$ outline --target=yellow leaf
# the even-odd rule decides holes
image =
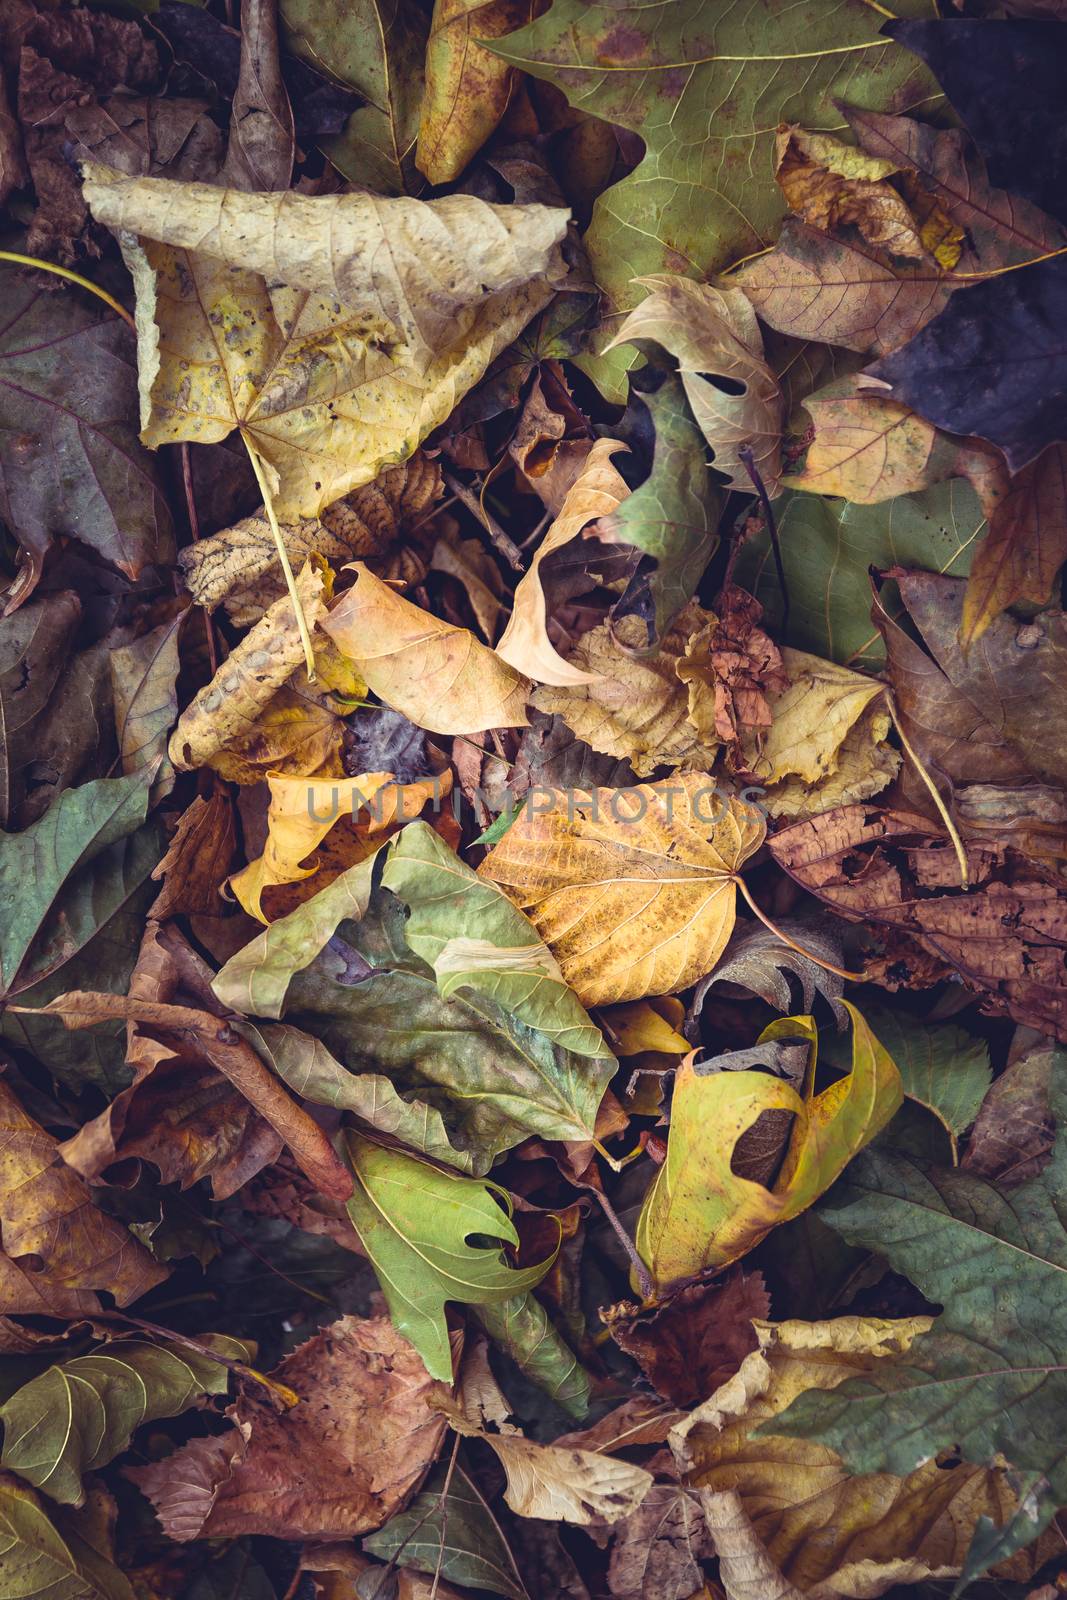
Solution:
[[[557,246],[566,228],[567,212],[543,206],[495,206],[462,194],[428,202],[353,194],[311,197],[294,193],[250,194],[170,180],[129,178],[86,162],[84,193],[96,219],[143,242],[123,245],[136,286],[142,438],[151,446],[183,440],[219,441],[237,427],[273,473],[275,509],[281,518],[312,516],[392,463],[406,459],[547,301],[562,271]]]
[[[693,602],[677,618],[654,656],[629,655],[615,640],[611,624],[603,623],[582,636],[569,659],[575,678],[567,687],[544,684],[531,697],[532,706],[545,713],[559,714],[574,733],[597,752],[629,760],[637,777],[644,777],[662,765],[708,768],[716,758],[717,740],[704,738],[693,722],[692,707],[714,699],[714,691],[705,682],[687,688],[678,674],[691,634],[702,627],[708,616]],[[623,643],[644,644],[647,636],[644,624],[638,618],[624,618],[613,629]],[[699,723],[702,729],[714,721],[710,714]]]
[[[778,693],[767,693],[773,724],[759,742],[752,735],[744,742],[745,761],[754,778],[769,789],[766,803],[772,814],[814,813],[875,794],[891,780],[899,765],[899,757],[884,743],[890,726],[887,712],[871,704],[882,695],[884,685],[835,663],[786,647],[780,652],[790,686]]]
[[[681,1002],[670,995],[603,1008],[599,1020],[606,1027],[617,1055],[628,1060],[633,1057],[650,1053],[669,1056],[686,1055],[693,1048],[678,1030],[684,1019],[685,1009]]]
[[[599,675],[563,659],[551,644],[546,628],[547,610],[540,568],[545,559],[580,535],[590,524],[613,513],[630,492],[610,457],[628,447],[613,439],[600,439],[595,442],[580,472],[515,591],[512,615],[497,647],[499,656],[537,683],[566,687],[594,682]]]
[[[529,916],[558,961],[565,978],[585,1004],[605,1004],[682,990],[713,969],[732,932],[735,914],[734,874],[763,841],[763,822],[754,810],[720,793],[706,773],[689,773],[670,780],[620,790],[552,791],[552,810],[526,807],[478,871],[499,885]]]
[[[230,879],[230,888],[247,913],[265,923],[261,902],[264,889],[316,876],[315,890],[326,886],[317,861],[302,865],[339,823],[345,830],[344,844],[331,864],[332,876],[374,853],[402,821],[416,817],[428,801],[440,798],[451,790],[452,773],[449,768],[441,775],[398,785],[392,772],[367,773],[355,778],[317,777],[289,777],[276,773],[269,774],[270,803],[267,819],[268,834],[262,855]],[[366,821],[356,821],[363,808],[367,810]]]
[[[816,1095],[813,1088],[817,1053],[817,1034],[812,1017],[784,1018],[766,1028],[759,1042],[801,1036],[810,1044],[810,1057],[802,1095],[782,1079],[757,1071],[699,1072],[690,1057],[680,1065],[676,1078],[666,1159],[649,1188],[637,1223],[636,1243],[659,1291],[710,1268],[726,1266],[750,1251],[777,1224],[797,1216],[824,1192],[861,1148],[883,1128],[902,1103],[903,1091],[898,1069],[855,1008],[845,1001],[852,1025],[852,1071]],[[736,1174],[731,1165],[738,1140],[767,1110],[792,1112],[794,1119],[783,1164],[772,1188]]]
[[[458,177],[495,129],[508,107],[515,70],[481,44],[512,32],[530,20],[540,8],[529,0],[436,0],[425,57],[425,86],[415,163],[433,185],[447,183]]]
[[[886,179],[902,170],[888,159],[873,157],[826,134],[809,132],[795,126],[780,128],[777,139],[776,179],[791,210],[812,226],[828,232],[841,225],[853,225],[868,243],[900,257],[922,261],[926,253],[917,223],[903,197]]]
[[[427,731],[456,735],[527,725],[525,706],[530,686],[528,681],[477,640],[469,630],[447,624],[397,594],[360,563],[352,565],[357,578],[323,622],[323,629],[357,668],[375,695]]]
[[[886,1473],[851,1476],[838,1454],[818,1442],[766,1431],[798,1395],[810,1390],[830,1390],[906,1353],[914,1339],[932,1325],[928,1316],[896,1320],[850,1316],[823,1323],[753,1321],[759,1345],[728,1382],[670,1433],[670,1444],[684,1482],[698,1490],[718,1550],[729,1600],[821,1600],[878,1596],[895,1587],[955,1576],[960,1571],[979,1515],[1002,1525],[1018,1505],[1002,1472],[965,1463],[949,1467],[930,1460],[902,1479]],[[1014,1557],[998,1573],[1023,1581],[1050,1553],[1059,1537],[1051,1530],[1038,1545]],[[747,1578],[761,1576],[765,1587],[752,1587]]]
[[[731,487],[751,492],[752,482],[737,452],[746,445],[752,452],[755,464],[770,495],[777,493],[781,464],[782,400],[778,382],[764,359],[762,335],[749,299],[739,287],[722,288],[669,273],[634,279],[651,292],[628,316],[607,350],[624,343],[647,342],[658,344],[677,360],[683,385],[696,421],[713,452],[715,469],[727,476]],[[736,388],[728,394],[707,375],[729,380]]]

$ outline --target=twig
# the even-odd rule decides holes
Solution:
[[[457,1459],[461,1436],[457,1432],[454,1436],[454,1441],[450,1460],[442,1490],[441,1517],[438,1555],[429,1600],[436,1600],[444,1556],[448,1517],[448,1495]]]
[[[180,447],[183,481],[191,538],[195,544],[201,537],[193,483],[190,447],[188,442],[183,442]],[[206,607],[200,606],[204,621],[212,677],[218,672],[218,655],[213,626],[210,613]]]
[[[928,790],[953,844],[960,870],[961,886],[965,889],[969,887],[969,873],[965,848],[958,832],[931,776],[911,744],[903,730],[892,693],[887,688],[884,693],[891,720],[905,751]]]
[[[82,275],[46,260],[16,252],[0,250],[0,260],[35,268],[52,274],[71,282],[88,291],[106,304],[122,318],[136,334],[136,326],[135,319],[125,307],[107,292]]]
[[[309,682],[314,683],[316,677],[313,648],[307,622],[288,555],[276,516],[271,490],[258,453],[248,433],[242,427],[241,432],[263,499],[265,509],[290,597],[294,607],[299,635],[304,651],[305,661]]]
[[[836,975],[847,981],[860,982],[866,981],[866,974],[851,972],[837,966],[800,945],[775,925],[755,901],[741,875],[735,875],[732,880],[753,913],[781,942],[819,967]]]
[[[299,1402],[299,1397],[294,1391],[261,1373],[247,1364],[223,1355],[193,1338],[144,1319],[131,1316],[125,1313],[113,1311],[95,1314],[94,1320],[103,1321],[115,1320],[138,1328],[169,1341],[183,1345],[194,1350],[203,1358],[221,1365],[239,1377],[249,1378],[278,1396],[289,1410]]]
[[[444,482],[452,494],[464,504],[483,526],[494,546],[515,571],[524,572],[524,564],[520,550],[473,493],[450,474],[444,473]]]
[[[739,448],[738,455],[755,489],[761,505],[766,523],[774,557],[782,602],[780,633],[783,641],[787,638],[790,607],[789,591],[783,564],[776,520],[764,482],[756,466],[751,448],[746,445]]]
[[[638,1253],[635,1243],[625,1229],[607,1196],[598,1188],[593,1188],[593,1192],[608,1222],[631,1263],[641,1294],[646,1301],[654,1298],[655,1290],[654,1283],[646,1265]]]

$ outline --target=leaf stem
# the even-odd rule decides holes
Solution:
[[[906,753],[928,790],[952,842],[959,863],[961,886],[966,890],[969,886],[969,873],[965,848],[958,832],[931,776],[908,739],[902,727],[892,693],[887,688],[884,693],[891,720]]]
[[[593,1188],[593,1192],[608,1222],[632,1265],[636,1279],[642,1295],[647,1302],[655,1297],[655,1286],[649,1270],[639,1254],[636,1245],[622,1224],[606,1194],[598,1188]]]
[[[764,516],[772,548],[782,601],[782,611],[779,631],[783,642],[787,637],[790,605],[789,591],[784,569],[776,521],[765,484],[755,462],[752,450],[747,444],[738,449],[738,455],[756,491]]]
[[[248,433],[243,427],[240,432],[252,465],[263,499],[265,509],[290,597],[294,607],[299,635],[303,647],[309,682],[315,682],[316,678],[313,649],[310,634],[287,551],[281,533],[274,507],[272,493],[258,453]]]
[[[740,875],[735,875],[732,880],[753,913],[781,942],[819,967],[832,973],[847,981],[860,982],[866,981],[866,973],[851,972],[837,966],[800,945],[778,927],[774,923],[756,903],[743,879]]]
[[[106,291],[82,275],[46,260],[16,252],[0,250],[0,260],[45,271],[75,284],[91,293],[106,304],[122,318],[136,334],[136,326],[134,318],[126,308]]]

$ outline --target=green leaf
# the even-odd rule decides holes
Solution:
[[[4,319],[0,335],[0,507],[5,520],[39,565],[54,536],[74,536],[133,579],[149,564],[168,565],[174,558],[173,524],[155,458],[139,441],[135,348],[132,334],[115,315],[97,316],[93,300],[83,294],[58,295],[38,288],[17,266],[0,266]]]
[[[638,548],[656,560],[656,568],[648,580],[654,602],[656,638],[664,636],[674,618],[693,595],[717,544],[717,528],[723,505],[723,492],[709,469],[707,444],[691,413],[679,378],[672,373],[654,393],[635,395],[649,411],[656,434],[651,474],[618,508],[609,520],[614,537]]]
[[[780,121],[844,132],[844,119],[832,109],[837,98],[867,109],[903,109],[921,103],[925,112],[939,96],[934,81],[913,55],[879,35],[885,13],[863,1],[695,0],[690,4],[648,6],[556,0],[548,14],[489,47],[516,67],[558,85],[575,108],[641,134],[646,155],[635,171],[598,198],[586,242],[595,276],[616,311],[627,309],[644,297],[630,280],[651,273],[680,270],[706,277],[774,242],[785,205],[774,178],[774,138]],[[586,368],[610,399],[622,401],[621,375],[635,358],[632,349],[591,361]],[[929,0],[906,0],[892,9],[897,16],[929,15]]]
[[[529,1380],[552,1398],[568,1414],[579,1419],[587,1415],[592,1380],[550,1320],[544,1307],[532,1292],[497,1304],[479,1306],[477,1316],[487,1333],[507,1354]]]
[[[149,790],[143,774],[124,778],[97,780],[62,793],[43,817],[20,834],[0,836],[0,902],[7,908],[0,932],[0,995],[8,995],[48,975],[86,943],[100,923],[97,907],[97,872],[90,870],[108,848],[129,837],[146,818]],[[99,864],[99,874],[107,879],[109,891],[122,873],[118,854],[107,855]]]
[[[447,1468],[442,1464],[407,1509],[392,1518],[384,1527],[362,1539],[363,1549],[387,1562],[395,1556],[400,1564],[422,1572],[439,1572],[446,1581],[506,1596],[511,1600],[531,1600],[505,1539],[479,1489],[458,1463],[446,1488]]]
[[[420,1352],[432,1377],[452,1382],[452,1357],[443,1307],[450,1302],[481,1306],[513,1298],[536,1285],[551,1263],[551,1259],[527,1270],[508,1266],[501,1245],[470,1244],[471,1234],[516,1245],[519,1239],[510,1218],[495,1196],[506,1202],[506,1194],[496,1186],[439,1170],[399,1150],[383,1148],[348,1130],[342,1140],[355,1180],[355,1190],[346,1208],[378,1276],[395,1325]]]
[[[963,577],[968,573],[974,549],[987,524],[976,493],[968,482],[957,478],[915,495],[900,496],[890,502],[868,506],[787,490],[774,505],[790,602],[788,644],[841,663],[877,670],[885,663],[884,643],[870,618],[871,598],[869,566],[887,569],[895,565]],[[755,594],[766,609],[766,624],[774,636],[782,614],[780,589],[769,537],[763,531],[741,548],[734,579]],[[891,615],[899,615],[901,607],[890,605]]]
[[[289,48],[319,70],[357,90],[366,102],[351,114],[342,133],[317,140],[322,150],[349,180],[384,195],[418,194],[426,184],[413,164],[423,86],[423,63],[430,22],[420,6],[401,0],[282,0],[279,11]]]
[[[930,1027],[901,1011],[870,1005],[864,1007],[868,1023],[894,1060],[900,1072],[905,1095],[925,1107],[942,1123],[950,1139],[955,1162],[958,1138],[974,1123],[992,1078],[987,1042],[953,1026]]]
[[[408,906],[405,940],[414,952],[435,971],[439,993],[446,999],[461,990],[472,990],[489,997],[518,1020],[548,1036],[560,1048],[582,1056],[607,1057],[609,1053],[600,1032],[561,975],[554,959],[529,920],[492,881],[477,876],[426,822],[416,821],[405,827],[387,848],[381,882]]]
[[[5,1436],[0,1464],[63,1504],[80,1505],[84,1497],[82,1475],[107,1464],[128,1447],[135,1431],[143,1422],[179,1415],[204,1396],[226,1393],[229,1369],[181,1346],[117,1341],[95,1352],[55,1365],[17,1390],[0,1409]],[[222,1341],[223,1352],[243,1360],[248,1352],[235,1340]]]
[[[53,1521],[38,1494],[14,1477],[0,1477],[0,1597],[4,1600],[95,1600],[134,1600],[134,1590],[118,1568],[80,1532],[79,1518]]]
[[[852,1471],[907,1473],[920,1461],[950,1446],[971,1462],[984,1463],[1000,1452],[1014,1469],[1047,1477],[1057,1506],[1067,1504],[1067,1444],[1061,1423],[1067,1404],[1067,1240],[1061,1202],[1067,1183],[1067,1142],[1062,1135],[1067,1093],[1059,1082],[1052,1087],[1059,1133],[1052,1158],[1039,1176],[1008,1194],[957,1170],[924,1169],[904,1156],[871,1149],[856,1161],[821,1209],[821,1215],[849,1242],[878,1252],[943,1310],[930,1331],[917,1338],[906,1356],[882,1363],[862,1380],[851,1380],[831,1392],[805,1395],[775,1421],[775,1431],[819,1439],[841,1454]]]

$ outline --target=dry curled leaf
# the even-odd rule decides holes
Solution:
[[[841,225],[854,225],[867,243],[898,257],[922,261],[927,252],[919,227],[903,196],[887,180],[901,171],[891,159],[872,156],[825,133],[811,132],[794,125],[778,129],[775,178],[791,211],[812,226],[828,232]],[[944,266],[955,265],[963,230],[956,230],[955,259],[943,261]]]

